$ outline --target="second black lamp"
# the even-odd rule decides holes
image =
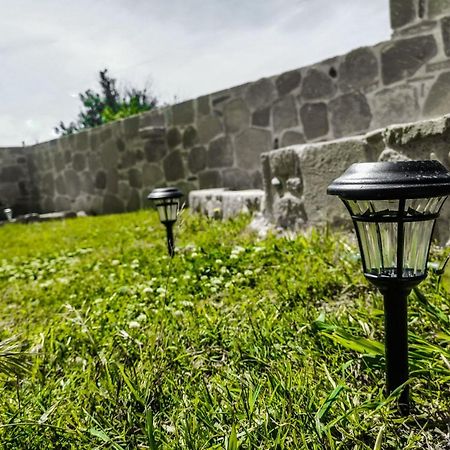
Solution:
[[[171,257],[173,257],[175,253],[173,231],[173,225],[177,220],[180,204],[180,199],[183,195],[181,191],[174,187],[168,187],[164,188],[156,188],[146,197],[153,202],[158,212],[161,223],[166,226],[168,252]]]

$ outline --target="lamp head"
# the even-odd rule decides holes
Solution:
[[[164,188],[156,188],[146,197],[150,200],[152,200],[159,214],[160,220],[165,225],[174,223],[177,219],[178,212],[179,208],[179,200],[183,195],[181,191],[174,187],[168,187]]]
[[[328,194],[339,196],[347,208],[353,220],[362,258],[364,275],[379,288],[388,287],[394,283],[410,288],[421,282],[426,276],[426,268],[434,223],[446,198],[450,193],[450,172],[437,161],[409,161],[364,163],[354,164],[342,175],[331,183],[327,190]]]

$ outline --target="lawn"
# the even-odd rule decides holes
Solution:
[[[366,449],[448,449],[450,445],[450,298],[433,274],[411,296],[409,313],[412,414],[401,418],[396,408],[396,396],[384,397],[383,317],[381,296],[362,277],[356,246],[343,234],[322,229],[292,238],[272,236],[260,241],[248,228],[248,216],[221,223],[185,213],[175,229],[178,249],[174,259],[167,258],[164,231],[153,211],[25,225],[8,224],[0,228],[1,333],[0,364],[0,442],[3,449]],[[444,253],[435,249],[431,260],[442,263]]]

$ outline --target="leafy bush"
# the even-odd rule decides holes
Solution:
[[[450,358],[450,298],[438,288],[434,274],[410,298],[410,346],[412,414],[404,419],[397,414],[396,395],[384,398],[383,318],[381,298],[362,277],[356,248],[345,236],[318,229],[292,239],[270,236],[262,241],[246,230],[247,217],[220,223],[200,217],[183,217],[176,229],[178,252],[172,260],[166,256],[164,229],[152,212],[137,213],[25,225],[10,224],[1,228],[0,280],[2,295],[0,340],[17,334],[33,355],[31,371],[19,377],[0,377],[0,441],[5,449],[88,449],[99,448],[126,449],[443,449],[448,442]]]
[[[120,93],[116,86],[116,79],[107,75],[107,69],[99,72],[99,81],[101,92],[99,93],[89,89],[79,95],[83,108],[75,122],[71,122],[67,125],[62,122],[55,129],[55,133],[65,135],[74,133],[83,129],[95,127],[118,119],[125,118],[138,113],[150,110],[156,107],[158,102],[156,97],[149,96],[146,89],[140,90],[135,88],[127,89],[124,92]]]

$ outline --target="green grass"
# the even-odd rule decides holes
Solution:
[[[9,339],[0,350],[0,443],[2,449],[415,449],[448,448],[450,411],[450,299],[432,274],[410,298],[409,320],[412,415],[400,417],[396,405],[397,394],[384,397],[383,317],[381,296],[363,279],[356,249],[343,235],[319,229],[292,239],[271,236],[261,241],[246,229],[248,218],[219,222],[186,215],[176,229],[178,252],[172,261],[166,255],[164,232],[154,213],[139,213],[69,220],[61,222],[0,227],[1,339]],[[443,261],[443,255],[435,253],[434,261]]]

